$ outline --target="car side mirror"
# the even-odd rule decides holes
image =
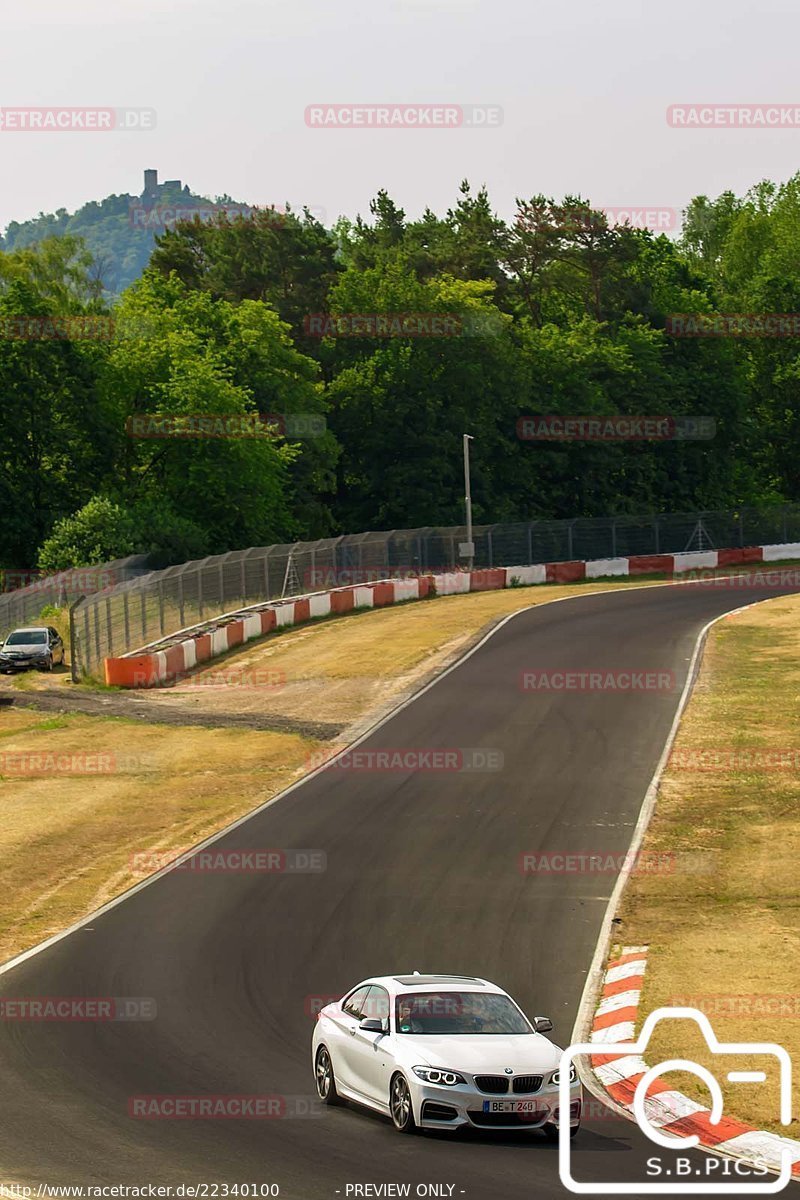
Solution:
[[[361,1031],[375,1033],[381,1033],[385,1032],[383,1022],[378,1019],[365,1019],[360,1022],[359,1028]]]
[[[532,1024],[535,1032],[542,1034],[549,1032],[553,1030],[553,1025],[550,1017],[538,1016],[533,1018]]]

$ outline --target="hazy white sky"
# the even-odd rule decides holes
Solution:
[[[413,216],[426,204],[441,212],[454,201],[461,178],[488,185],[496,209],[508,217],[516,195],[580,193],[598,205],[682,207],[693,194],[745,189],[760,178],[784,179],[800,167],[800,130],[681,130],[667,126],[666,108],[678,102],[800,103],[797,51],[800,17],[797,0],[674,0],[670,3],[581,0],[287,0],[131,0],[39,0],[3,8],[0,53],[0,106],[124,106],[156,109],[157,129],[148,133],[0,132],[0,225],[119,192],[140,192],[143,168],[157,167],[161,179],[180,178],[199,193],[227,193],[254,204],[308,203],[327,215],[366,213],[371,196],[382,186]],[[493,104],[504,109],[503,125],[492,129],[350,130],[308,128],[303,113],[309,104],[358,102]]]

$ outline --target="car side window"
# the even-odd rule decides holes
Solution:
[[[59,634],[53,627],[49,628],[49,632],[51,636],[51,640],[55,641],[59,640]]]
[[[347,999],[343,1005],[343,1011],[354,1018],[360,1018],[366,1001],[367,995],[370,990],[370,986],[364,986],[359,988]]]
[[[370,1019],[385,1020],[389,1018],[390,1006],[389,994],[386,989],[379,985],[372,985],[363,1008],[363,1018]]]

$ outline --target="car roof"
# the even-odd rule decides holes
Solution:
[[[392,993],[431,991],[461,991],[481,988],[488,992],[505,994],[499,986],[479,977],[448,974],[431,974],[411,973],[369,978],[360,982],[357,986],[372,984],[384,986]]]
[[[48,627],[46,626],[37,626],[33,627],[19,627],[12,630],[11,633],[20,633],[25,634],[35,632],[47,631]]]

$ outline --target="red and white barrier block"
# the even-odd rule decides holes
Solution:
[[[610,962],[605,974],[601,999],[594,1018],[590,1039],[601,1051],[591,1057],[591,1069],[603,1089],[615,1103],[632,1114],[636,1087],[649,1069],[645,1060],[637,1055],[602,1054],[602,1047],[634,1042],[642,985],[647,963],[648,946],[624,947],[621,955]],[[648,1088],[645,1110],[648,1119],[656,1128],[679,1137],[696,1136],[703,1147],[747,1161],[761,1163],[774,1170],[780,1170],[782,1154],[788,1150],[791,1156],[793,1176],[800,1177],[800,1142],[753,1128],[737,1120],[724,1117],[717,1123],[712,1123],[710,1109],[697,1103],[656,1077]]]
[[[314,618],[343,614],[356,609],[379,607],[437,595],[450,595],[548,583],[565,584],[609,577],[629,577],[651,574],[673,575],[696,570],[800,558],[800,543],[669,555],[633,556],[586,561],[573,561],[461,571],[346,586],[264,606],[247,613],[220,617],[213,628],[193,633],[163,649],[153,649],[104,660],[106,684],[127,687],[154,687],[180,676],[198,664],[278,628],[297,625]]]
[[[360,608],[377,607],[423,598],[433,593],[433,577],[389,580],[361,586],[351,586],[275,603],[246,614],[239,613],[220,618],[217,627],[192,633],[164,649],[155,649],[104,660],[106,684],[126,687],[153,687],[181,676],[199,664],[282,627],[298,625],[315,618],[346,613]]]

